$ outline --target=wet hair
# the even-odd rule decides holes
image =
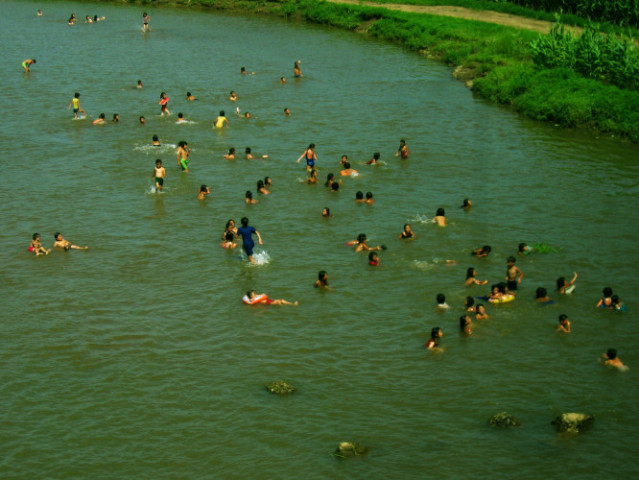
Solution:
[[[229,219],[226,224],[226,227],[224,228],[228,229],[231,225],[235,225],[235,221],[233,219]]]
[[[186,95],[187,97],[191,96],[191,92],[187,91]]]
[[[372,199],[373,197],[373,196],[372,192],[367,192],[366,195],[366,199]]]
[[[609,358],[607,359],[614,360],[617,356],[617,350],[614,348],[609,348],[606,353],[606,356]]]
[[[251,200],[253,199],[253,196],[251,191],[246,191],[245,198]]]
[[[375,257],[377,257],[377,253],[373,251],[371,253],[370,251],[368,257],[369,261],[374,261]]]
[[[308,149],[313,149],[315,148],[315,144],[314,143],[310,143]]]
[[[145,121],[145,117],[144,116],[140,116],[139,119],[140,123],[144,121]]]
[[[161,164],[162,162],[162,160],[161,159],[157,159],[155,163],[157,164],[155,165]]]
[[[162,98],[167,94],[165,92],[161,92],[160,97],[161,98]]]
[[[476,309],[479,313],[479,310],[480,308],[485,309],[484,305],[480,303],[478,305],[477,303]]]
[[[464,198],[466,199],[463,199],[463,203],[461,207],[459,208],[464,208],[470,205],[470,200],[468,198]]]
[[[264,184],[263,180],[258,180],[257,183],[257,189],[260,190],[260,189],[264,188]]]
[[[405,139],[400,139],[400,144],[405,144]]]
[[[58,239],[56,238],[62,234],[59,232],[55,232],[54,235],[54,239]]]
[[[245,71],[245,67],[241,67],[241,72],[244,72]]]
[[[363,199],[364,197],[364,195],[362,191],[357,191],[356,194],[356,199]]]
[[[246,154],[250,154],[252,151],[251,147],[247,147],[246,146],[245,151]]]
[[[491,252],[492,249],[490,245],[486,245],[482,247],[482,251],[487,253]]]
[[[331,185],[332,190],[335,191],[339,191],[339,183],[337,182],[333,182]]]
[[[187,144],[187,142],[185,141],[180,141],[178,144],[179,147],[185,147]]]
[[[233,242],[234,238],[234,236],[233,232],[229,231],[225,233],[225,240],[229,242]]]
[[[271,182],[271,178],[269,176],[265,176],[267,177],[264,177],[264,182],[265,186],[270,184]]]
[[[326,210],[326,215],[324,216],[330,216],[330,208],[326,207],[324,207],[325,212]]]
[[[178,118],[183,118],[183,113],[181,112],[180,111],[177,115]]]
[[[474,304],[474,298],[471,296],[467,296],[465,302],[465,306],[468,308],[472,307]]]
[[[611,300],[613,305],[616,304],[618,304],[620,301],[620,299],[618,295],[612,295]]]
[[[499,282],[497,285],[499,292],[503,293],[502,294],[506,293],[507,289],[507,285],[506,282]]]
[[[466,279],[475,277],[476,274],[475,269],[474,267],[470,267],[467,269],[466,278]]]
[[[344,165],[343,163],[345,169],[350,169],[351,167],[350,163],[347,161],[348,162],[344,162]]]
[[[105,114],[103,113],[102,112],[99,116],[100,119],[105,119]]]
[[[324,278],[327,276],[327,272],[323,270],[318,272],[318,280],[324,284],[324,285],[328,285],[328,281]]]
[[[445,216],[445,210],[441,207],[437,209],[436,214],[438,216]]]
[[[159,139],[158,135],[153,135],[152,140],[155,141],[159,141]]]
[[[442,304],[445,303],[446,299],[445,295],[441,293],[438,293],[436,297],[436,302],[437,300],[438,304]]]
[[[225,112],[226,111],[222,110],[219,112],[219,116],[225,116]]]
[[[605,287],[603,290],[603,296],[606,297],[611,297],[613,293],[613,291],[611,287]]]
[[[40,234],[38,233],[34,233],[32,236],[33,240],[36,240],[39,236],[40,238]]]
[[[232,148],[229,148],[228,155],[232,155],[235,154],[236,149],[234,147],[230,147]]]
[[[117,120],[119,118],[119,114],[115,113],[113,115],[113,120]]]
[[[470,320],[468,316],[467,315],[463,315],[459,317],[460,329],[463,331],[468,323],[470,323]]]
[[[327,179],[325,185],[328,186],[332,186],[332,180],[333,180],[335,176],[333,173],[329,173],[327,176]]]
[[[250,298],[252,293],[255,291],[251,290],[249,291],[247,291],[246,294],[247,297]]]
[[[375,152],[373,155],[373,157],[375,160],[379,160],[380,156],[380,153],[379,152]]]
[[[562,315],[559,315],[558,319],[560,324],[569,317],[565,314],[560,314]]]
[[[507,263],[514,263],[512,264],[516,263],[516,258],[512,255],[507,258]]]
[[[433,327],[431,330],[431,338],[435,338],[434,339],[439,337],[439,333],[441,332],[441,328],[439,327]]]
[[[556,282],[557,289],[558,291],[562,289],[560,288],[563,288],[566,282],[565,279],[565,277],[561,276],[563,277],[559,277]]]
[[[243,227],[244,227],[248,226],[249,220],[247,217],[243,217],[241,220],[241,223]],[[247,191],[247,194],[250,194],[250,191]]]
[[[527,245],[525,244],[527,243],[520,243],[518,246],[518,250],[521,254],[522,253],[525,251]]]
[[[203,184],[200,187],[200,192],[206,191],[207,189],[207,185]]]
[[[365,233],[360,233],[357,237],[357,242],[360,243],[365,242],[367,239],[367,237]]]
[[[230,91],[230,95],[233,95],[235,92],[234,91]]]
[[[75,98],[79,98],[80,97],[80,93],[76,92],[74,95]]]
[[[547,292],[546,288],[542,287],[538,287],[536,290],[536,298],[538,299],[543,298],[547,296]]]

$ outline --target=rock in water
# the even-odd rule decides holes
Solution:
[[[291,385],[286,382],[280,380],[278,381],[272,382],[266,385],[267,390],[268,390],[272,393],[277,394],[281,394],[279,395],[293,393],[296,389]]]
[[[333,455],[337,457],[344,458],[354,456],[360,456],[365,454],[368,452],[368,448],[353,442],[341,442],[338,446]]]
[[[594,417],[591,415],[579,413],[563,413],[550,423],[557,427],[560,432],[565,433],[579,433],[590,427],[594,421]]]
[[[512,427],[518,427],[522,424],[518,419],[511,415],[506,412],[501,412],[492,416],[489,420],[489,424],[493,426],[505,428]]]

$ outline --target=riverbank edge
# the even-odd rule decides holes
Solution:
[[[539,68],[533,64],[528,44],[540,34],[515,28],[464,19],[394,11],[379,7],[337,4],[323,1],[307,0],[254,1],[244,0],[115,0],[108,3],[123,3],[150,6],[200,7],[246,14],[277,16],[293,21],[305,21],[349,30],[402,46],[454,67],[453,77],[464,82],[479,97],[495,103],[510,106],[520,114],[566,128],[588,129],[594,133],[639,144],[639,93],[622,89],[580,76],[572,70]]]

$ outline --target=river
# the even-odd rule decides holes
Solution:
[[[639,171],[636,146],[528,120],[507,109],[484,103],[451,77],[451,69],[417,54],[352,33],[275,19],[187,9],[66,2],[22,2],[2,1],[0,79],[3,86],[1,219],[0,428],[0,476],[5,479],[64,478],[428,478],[600,478],[610,471],[620,478],[636,477],[637,408],[639,360],[635,312]],[[485,295],[490,285],[504,279],[507,258],[520,242],[549,244],[558,251],[516,257],[524,276],[516,302],[487,308],[490,319],[474,323],[472,337],[458,334],[464,297]],[[247,216],[263,237],[258,266],[250,266],[240,251],[219,248],[226,220]],[[595,415],[594,427],[580,436],[560,436],[549,422],[568,410]],[[49,249],[56,231],[89,251],[55,251],[39,258],[27,252],[32,233],[38,232]],[[364,232],[373,246],[384,244],[379,268],[344,244]],[[329,171],[339,175],[341,154],[347,154],[360,176],[345,178],[338,194],[322,186]],[[240,299],[248,289],[299,302],[299,306],[244,306]],[[295,163],[309,143],[316,143],[320,185],[305,185],[305,163]],[[341,460],[330,455],[340,441],[355,441],[371,449],[365,457]],[[626,312],[596,310],[595,305],[608,285],[629,307]],[[520,419],[523,427],[506,431],[490,428],[487,418],[504,409]],[[596,359],[613,346],[630,371],[607,370]],[[188,174],[177,168],[173,145],[185,140],[192,150]],[[579,273],[575,293],[561,297],[554,292],[555,279]],[[292,396],[269,395],[263,385],[281,378],[298,388]],[[151,178],[156,158],[163,160],[167,173],[163,193],[154,193]],[[423,348],[434,325],[444,330],[439,354]],[[88,118],[76,121],[67,106],[77,91]],[[488,286],[464,287],[466,268],[473,266]],[[312,288],[319,269],[328,271],[331,291]],[[546,286],[554,303],[542,306],[534,302],[535,289]],[[449,225],[442,229],[429,222],[438,207],[445,208]],[[571,335],[554,332],[562,312],[573,322]],[[220,131],[211,127],[220,109],[225,111],[231,126]],[[489,258],[474,259],[469,251],[486,243],[493,247]],[[405,223],[410,223],[419,238],[406,242],[397,238]],[[357,190],[374,193],[375,205],[354,203]],[[271,194],[257,195],[256,181],[271,176]],[[160,92],[168,93],[171,116],[160,117]],[[402,137],[412,152],[406,161],[394,156]],[[445,293],[450,310],[434,309],[437,293]],[[141,32],[144,8],[151,14],[150,33]],[[26,57],[38,60],[27,75],[19,65]],[[202,183],[212,190],[205,202],[195,198]],[[267,159],[244,160],[245,146]],[[303,78],[293,79],[293,63],[300,58]],[[259,203],[245,205],[244,191],[252,190]],[[381,154],[382,165],[365,165],[375,151]],[[107,16],[104,22],[84,24],[84,16]],[[100,113],[106,113],[107,125],[90,125]],[[222,158],[231,146],[239,152],[236,160]],[[473,200],[470,212],[459,208],[464,197]],[[164,147],[150,147],[152,135],[158,135]],[[322,207],[329,207],[334,217],[321,218]],[[258,118],[241,119],[235,108]],[[178,111],[190,122],[175,124]],[[80,22],[66,25],[72,11]],[[199,99],[186,101],[187,90]],[[227,100],[232,89],[239,101]]]

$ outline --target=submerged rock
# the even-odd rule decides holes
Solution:
[[[579,433],[590,427],[594,421],[594,417],[591,415],[579,413],[564,413],[551,422],[551,424],[555,425],[560,432],[565,433]]]
[[[368,448],[353,442],[341,442],[338,446],[333,455],[337,457],[344,458],[354,456],[360,456],[365,454],[368,452]]]
[[[519,427],[522,423],[515,417],[506,412],[501,412],[492,416],[489,420],[489,424],[493,426],[505,428],[514,427]]]
[[[292,393],[297,389],[291,385],[284,381],[278,380],[279,381],[272,382],[266,385],[267,390],[268,390],[272,393],[277,394],[281,394],[279,395]]]

